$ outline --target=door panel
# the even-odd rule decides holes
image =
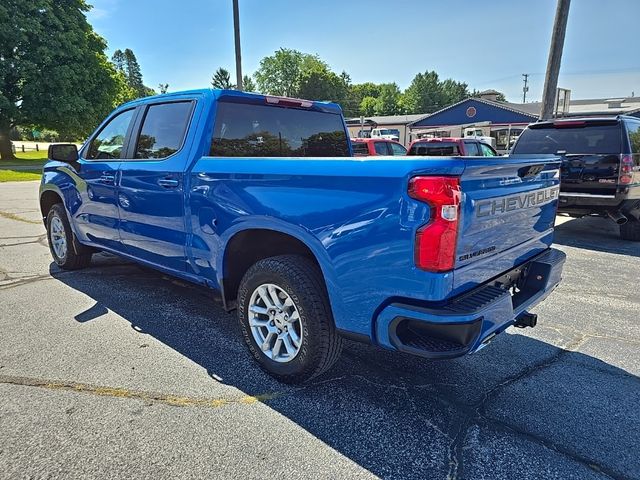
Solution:
[[[117,201],[117,193],[118,173],[122,155],[126,150],[126,140],[130,132],[135,114],[135,108],[119,113],[109,119],[88,145],[80,154],[78,174],[80,178],[78,186],[81,202],[79,209],[75,213],[75,223],[79,237],[114,250],[122,250],[119,233],[119,215]]]
[[[146,261],[178,271],[187,271],[186,248],[187,234],[184,205],[184,170],[188,157],[188,149],[183,146],[185,136],[194,105],[192,101],[151,104],[141,119],[138,140],[132,146],[134,159],[121,162],[120,168],[120,184],[118,196],[118,204],[120,219],[120,235],[127,252]]]

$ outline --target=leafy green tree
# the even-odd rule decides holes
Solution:
[[[301,77],[304,73],[314,69],[323,67],[328,69],[328,65],[322,61],[315,55],[305,54],[296,50],[281,48],[274,53],[274,55],[266,57],[261,60],[259,68],[254,75],[256,80],[259,91],[266,94],[293,97],[300,96],[299,92]]]
[[[135,55],[131,49],[127,48],[124,52],[125,66],[128,84],[136,93],[140,97],[148,96],[148,91],[144,85],[140,66]]]
[[[169,84],[167,83],[160,83],[158,86],[158,87],[160,94],[166,94],[168,90]]]
[[[424,73],[419,73],[415,76],[410,85],[405,91],[403,101],[405,107],[409,113],[431,113],[441,108],[442,98],[438,74],[434,71],[428,71]]]
[[[410,85],[405,91],[403,101],[407,113],[431,113],[452,104],[462,100],[469,96],[468,85],[462,82],[458,82],[451,79],[440,81],[438,74],[434,71],[427,71],[424,73],[419,73],[415,76]]]
[[[394,115],[402,113],[401,104],[401,93],[396,83],[391,83],[389,84],[380,84],[380,93],[376,101],[374,110],[376,115]]]
[[[84,0],[12,0],[0,2],[0,103],[0,159],[13,159],[9,136],[11,128],[20,125],[32,125],[57,131],[62,138],[80,138],[88,134],[118,102],[125,87],[122,77],[104,53],[106,46],[105,41],[93,31],[85,15],[90,8]]]
[[[362,99],[366,97],[370,97],[377,98],[380,94],[380,85],[370,82],[366,82],[361,84],[356,84],[351,87],[354,93]]]
[[[112,56],[111,60],[115,67],[118,71],[123,73],[126,75],[125,65],[126,61],[123,50],[117,49]]]
[[[341,103],[345,100],[348,92],[348,85],[345,81],[345,78],[336,74],[323,65],[316,65],[301,73],[300,77],[297,95],[302,98],[313,100],[323,100]]]
[[[236,85],[231,82],[231,77],[229,71],[221,67],[215,71],[212,77],[211,84],[213,88],[220,89],[235,89]]]
[[[375,97],[368,96],[363,98],[360,104],[360,111],[361,115],[367,116],[371,116],[375,115],[376,104],[377,100]]]
[[[255,83],[252,77],[248,75],[244,75],[243,78],[243,90],[247,92],[256,92],[257,88]]]
[[[125,49],[124,51],[117,49],[112,56],[111,60],[117,72],[122,74],[128,88],[123,96],[123,102],[129,101],[138,98],[153,95],[156,93],[153,89],[144,85],[140,66],[134,53],[131,49]]]
[[[440,83],[441,97],[441,103],[443,104],[440,108],[456,103],[469,97],[468,85],[462,82],[458,82],[451,79],[446,79]]]

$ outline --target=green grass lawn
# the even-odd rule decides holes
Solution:
[[[44,162],[47,158],[47,150],[41,150],[39,151],[28,151],[24,152],[18,151],[16,152],[16,156],[19,160],[40,161]]]
[[[34,170],[40,170],[47,159],[47,151],[33,151],[21,152],[19,151],[15,154],[17,158],[14,160],[0,160],[0,169],[6,168],[10,168],[13,166],[20,166],[33,167]]]
[[[5,169],[0,168],[0,183],[4,182],[19,181],[24,181],[39,180],[41,177],[41,173],[36,171],[20,171]]]

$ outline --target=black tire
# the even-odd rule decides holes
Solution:
[[[620,226],[620,235],[623,240],[632,241],[640,241],[640,221],[633,218],[629,217],[628,221],[624,224]]]
[[[242,334],[251,354],[265,371],[280,381],[286,383],[300,383],[308,381],[331,368],[339,357],[342,349],[342,340],[336,331],[323,277],[317,266],[307,258],[296,255],[284,255],[260,260],[247,271],[241,282],[238,293],[238,315]],[[301,320],[301,342],[298,353],[290,360],[283,363],[273,360],[262,351],[253,336],[249,322],[249,302],[254,291],[260,286],[271,283],[283,289],[293,302]]]
[[[47,238],[52,256],[56,264],[61,268],[65,270],[75,270],[84,268],[90,265],[93,249],[80,244],[72,231],[63,205],[59,203],[53,205],[48,213],[46,222],[47,230]],[[54,248],[52,237],[52,223],[57,219],[61,221],[64,231],[66,243],[65,255],[59,255]]]

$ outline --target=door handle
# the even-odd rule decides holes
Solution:
[[[105,172],[101,175],[100,180],[103,183],[109,184],[113,184],[115,180],[115,175],[110,174]]]
[[[163,187],[166,188],[174,188],[178,186],[179,185],[179,181],[175,179],[170,179],[166,178],[164,179],[160,179],[157,181],[158,185]]]

